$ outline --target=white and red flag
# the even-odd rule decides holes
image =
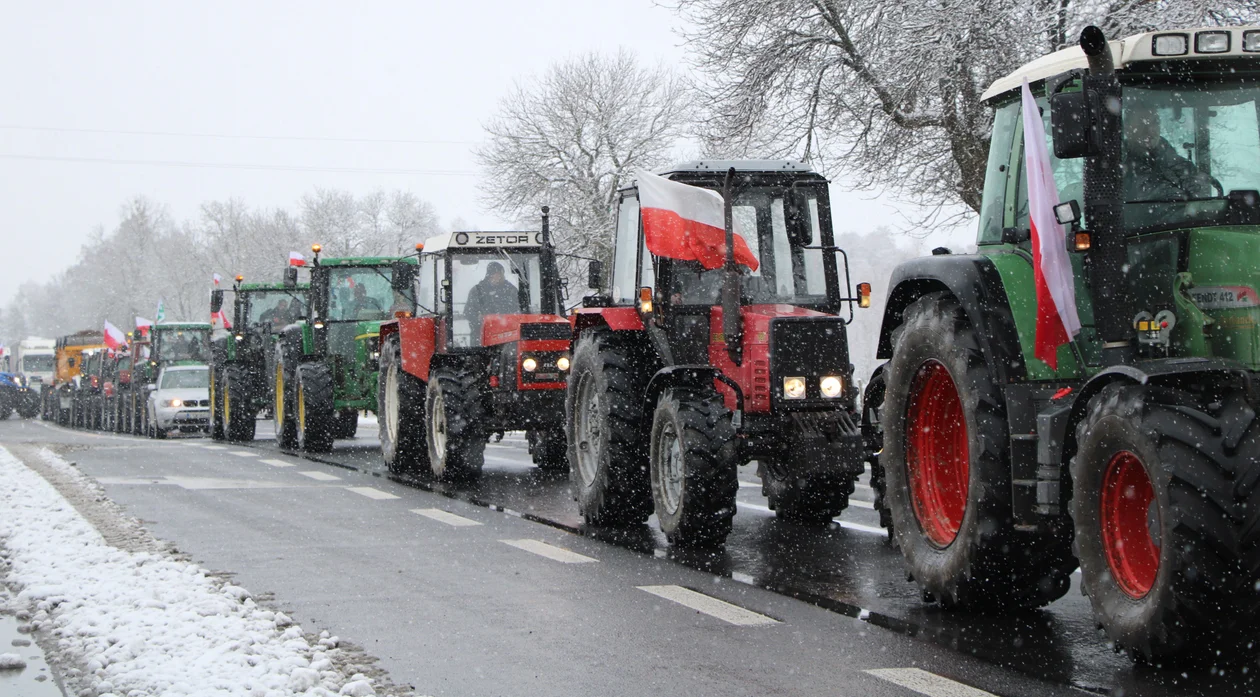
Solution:
[[[213,273],[212,278],[214,286],[219,286],[221,281],[221,276],[217,273]]]
[[[222,310],[218,310],[218,311],[211,313],[211,323],[220,325],[227,330],[233,329],[231,323],[226,316],[225,312]]]
[[[1025,162],[1027,175],[1034,278],[1037,307],[1034,355],[1052,368],[1057,370],[1057,350],[1080,332],[1081,326],[1076,307],[1073,270],[1067,253],[1065,232],[1055,217],[1054,208],[1060,203],[1051,165],[1041,112],[1025,78],[1022,89]]]
[[[305,258],[303,254],[292,250],[289,254],[289,266],[305,266]]]
[[[126,347],[127,343],[125,332],[115,326],[107,320],[105,320],[103,330],[104,345],[111,351],[116,351]]]
[[[647,249],[656,255],[673,259],[698,261],[705,269],[717,269],[725,263],[725,218],[723,197],[715,191],[676,182],[640,169],[636,174],[639,192],[642,221]],[[734,234],[734,260],[755,271],[760,264],[742,236]]]
[[[154,323],[150,320],[137,316],[135,318],[135,326],[138,334],[142,335],[146,335],[152,327]]]

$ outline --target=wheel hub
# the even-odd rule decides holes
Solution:
[[[969,490],[969,443],[963,408],[956,385],[947,368],[935,359],[923,363],[912,382],[907,412],[906,459],[912,505],[923,532],[934,545],[946,548],[957,536],[965,513]]]
[[[684,461],[679,438],[673,422],[666,422],[662,427],[658,437],[658,451],[661,455],[660,474],[660,486],[664,506],[669,513],[674,513],[679,509],[683,492],[684,470]]]
[[[575,416],[576,453],[578,469],[584,485],[589,486],[595,481],[598,465],[598,445],[601,441],[601,398],[594,386],[594,381],[589,373],[583,373],[579,381]]]
[[[1159,535],[1160,521],[1158,507],[1150,479],[1140,459],[1129,450],[1117,452],[1111,459],[1104,474],[1100,504],[1100,517],[1104,550],[1113,577],[1123,592],[1135,599],[1144,597],[1152,587],[1159,569],[1160,545]]]
[[[398,441],[399,416],[398,393],[399,384],[397,364],[391,364],[386,375],[385,404],[385,420],[388,433],[387,435],[391,442]]]
[[[447,442],[447,421],[444,406],[444,398],[441,388],[437,386],[433,402],[433,413],[430,418],[431,430],[430,437],[432,441],[436,455],[433,459],[433,466],[435,473],[440,474],[444,471]]]

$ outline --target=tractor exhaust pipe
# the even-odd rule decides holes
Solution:
[[[1094,291],[1093,305],[1097,327],[1103,343],[1102,361],[1106,365],[1132,363],[1134,355],[1133,303],[1127,276],[1128,246],[1125,234],[1122,155],[1123,149],[1122,94],[1109,44],[1102,30],[1095,26],[1088,26],[1081,33],[1079,43],[1087,58],[1090,73],[1084,79],[1084,90],[1094,93],[1092,102],[1097,105],[1093,127],[1097,129],[1098,153],[1086,159],[1084,175],[1084,213],[1093,242],[1091,251],[1091,284]]]
[[[551,240],[549,206],[541,206],[541,238],[542,246],[540,251],[541,283],[542,288],[540,309],[542,313],[551,315],[560,314],[557,293],[552,291],[560,286],[557,270],[554,247]]]

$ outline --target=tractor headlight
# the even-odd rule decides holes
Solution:
[[[235,338],[235,340],[239,342],[244,340],[244,335],[242,334],[236,334],[234,338]]]
[[[783,381],[783,396],[787,399],[804,399],[806,390],[806,382],[804,377],[785,377]]]
[[[820,381],[820,391],[823,397],[828,398],[836,398],[841,395],[843,388],[843,382],[841,378],[837,376],[825,376]]]
[[[533,357],[527,357],[523,360],[521,365],[524,371],[529,372],[534,372],[537,368],[537,362]]]
[[[569,370],[570,366],[570,359],[566,356],[562,356],[557,359],[556,366],[561,371],[565,371]]]

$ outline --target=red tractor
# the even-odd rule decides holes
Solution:
[[[639,524],[654,510],[670,543],[697,546],[721,545],[729,534],[738,490],[737,467],[756,460],[764,494],[779,517],[807,524],[826,525],[846,507],[865,459],[846,331],[854,303],[869,304],[869,284],[859,284],[859,297],[850,297],[847,256],[834,245],[826,179],[802,164],[786,161],[700,161],[674,167],[663,175],[669,180],[724,193],[726,237],[720,269],[655,248],[645,235],[638,180],[620,192],[612,279],[606,294],[589,297],[573,317],[574,353],[566,403],[571,478],[583,520],[592,525]],[[591,263],[591,286],[603,288],[603,265]],[[735,249],[744,247],[756,263],[735,264]]]
[[[567,469],[562,415],[570,349],[570,325],[563,316],[561,287],[544,208],[542,232],[455,232],[431,238],[422,245],[417,280],[417,310],[414,316],[403,316],[380,325],[378,413],[382,455],[391,473],[430,476],[442,481],[474,481],[480,476],[487,439],[511,430],[526,431],[534,462],[545,471]]]

